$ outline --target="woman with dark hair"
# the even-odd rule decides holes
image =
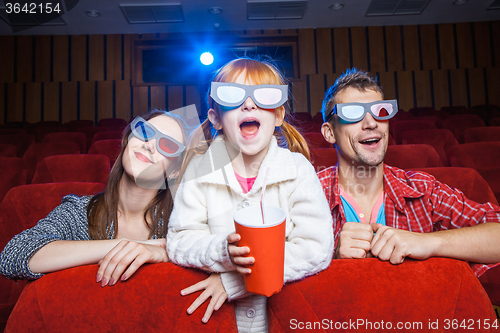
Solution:
[[[182,119],[163,111],[153,111],[142,118],[138,117],[125,128],[119,155],[110,172],[104,191],[92,197],[69,195],[64,197],[61,204],[33,227],[15,236],[6,246],[0,255],[0,273],[8,278],[37,279],[46,273],[88,264],[101,264],[95,280],[103,286],[113,285],[120,280],[127,280],[143,263],[155,263],[169,261],[165,250],[167,226],[173,204],[171,189],[175,183],[183,158],[187,139],[186,126]]]

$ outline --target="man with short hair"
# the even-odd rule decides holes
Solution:
[[[345,72],[326,93],[322,109],[324,122],[321,131],[325,139],[337,148],[338,164],[317,173],[329,202],[334,222],[335,242],[335,258],[364,258],[372,255],[395,264],[402,263],[406,257],[425,259],[436,256],[460,259],[482,264],[474,264],[473,268],[478,276],[500,261],[500,207],[489,203],[479,204],[466,198],[463,193],[437,181],[433,176],[420,171],[406,171],[383,164],[389,140],[389,119],[398,112],[396,100],[384,101],[381,87],[365,72],[352,69]]]

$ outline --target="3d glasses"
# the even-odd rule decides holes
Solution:
[[[246,85],[228,82],[212,82],[211,85],[210,95],[213,100],[220,105],[227,107],[238,107],[243,104],[245,100],[249,97],[253,100],[256,105],[264,109],[274,109],[284,104],[288,98],[288,85]]]
[[[355,102],[349,103],[341,103],[335,105],[327,118],[327,120],[331,118],[335,113],[344,121],[350,123],[355,123],[362,120],[368,112],[377,120],[387,120],[393,117],[398,112],[397,100],[384,100],[382,101],[378,101],[367,103],[359,103]]]
[[[163,155],[167,157],[176,157],[182,154],[182,153],[186,148],[184,145],[168,135],[165,134],[156,129],[153,125],[149,123],[141,117],[139,116],[132,121],[131,126],[132,134],[139,139],[147,142],[151,140],[156,139],[156,149]]]

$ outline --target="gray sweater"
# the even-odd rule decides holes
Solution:
[[[44,275],[40,273],[34,273],[29,269],[28,262],[33,255],[42,247],[51,242],[59,240],[90,240],[88,231],[87,208],[90,198],[89,196],[79,197],[72,195],[68,195],[62,198],[62,203],[53,210],[46,218],[42,219],[32,228],[25,230],[10,240],[0,255],[0,273],[7,278],[14,279],[37,279]],[[108,229],[108,238],[113,238],[113,228]]]

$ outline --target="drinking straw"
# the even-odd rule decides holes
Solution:
[[[266,171],[266,173],[264,181],[262,188],[260,200],[260,204],[262,217],[263,224],[265,224],[264,216],[264,212],[263,199],[266,187],[267,182],[267,178],[269,173],[270,168],[268,167]]]

